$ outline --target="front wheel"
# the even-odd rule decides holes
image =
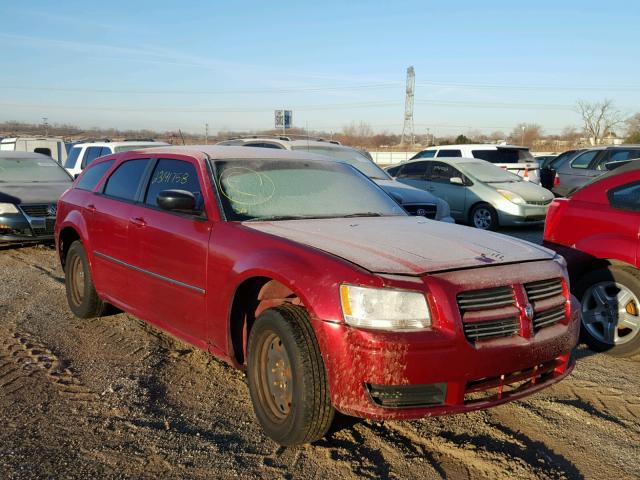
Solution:
[[[475,228],[486,230],[496,230],[498,226],[498,216],[496,210],[488,204],[480,204],[473,207],[469,215],[470,223]]]
[[[582,335],[585,342],[593,349],[597,351],[605,351],[616,356],[631,356],[640,353],[640,274],[633,268],[622,268],[610,267],[592,271],[579,280],[576,287],[577,297],[581,299],[582,305]]]
[[[247,370],[249,389],[255,413],[267,436],[283,446],[314,442],[324,436],[332,423],[334,410],[330,402],[325,366],[306,310],[298,306],[284,304],[267,310],[261,313],[250,332],[248,344],[248,366]]]

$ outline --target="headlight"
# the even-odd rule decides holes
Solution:
[[[507,190],[497,189],[498,194],[499,193],[505,198],[515,204],[524,204],[526,203],[524,199],[519,195],[513,192]]]
[[[363,287],[348,285],[341,285],[340,290],[341,303],[344,317],[346,323],[355,327],[390,330],[415,330],[427,328],[431,326],[430,312],[424,294],[417,292],[398,290]]]
[[[11,214],[18,214],[19,212],[17,208],[14,204],[10,203],[0,203],[0,215]]]

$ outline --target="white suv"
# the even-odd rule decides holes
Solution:
[[[534,183],[540,183],[539,166],[527,147],[508,145],[480,144],[463,144],[461,145],[446,145],[429,147],[415,155],[411,160],[424,158],[451,157],[460,157],[481,159],[487,161],[505,169],[512,173],[517,174]]]
[[[81,173],[83,169],[91,163],[96,158],[114,153],[145,148],[170,145],[166,143],[161,142],[142,140],[125,140],[127,141],[114,142],[110,141],[79,143],[72,146],[68,153],[64,166],[68,173],[74,177]]]

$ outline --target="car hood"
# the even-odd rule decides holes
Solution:
[[[552,259],[554,253],[544,248],[521,240],[498,234],[467,227],[410,216],[318,219],[263,222],[243,222],[246,227],[307,245],[345,259],[374,273],[417,275],[445,270],[484,266],[515,262]]]
[[[524,181],[518,182],[490,183],[488,185],[493,188],[507,190],[515,193],[521,196],[525,201],[551,201],[554,197],[552,192],[535,183]]]
[[[388,193],[392,193],[402,198],[402,204],[425,203],[437,204],[439,199],[430,193],[394,180],[388,180],[374,179],[375,183]]]
[[[46,204],[56,203],[63,192],[72,185],[71,179],[69,182],[36,182],[14,183],[0,183],[0,202],[31,204],[37,203]]]

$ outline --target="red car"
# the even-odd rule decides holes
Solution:
[[[247,372],[250,396],[257,416],[267,435],[283,445],[310,442],[326,434],[336,411],[365,418],[404,419],[472,411],[520,398],[557,382],[571,371],[570,353],[578,340],[579,308],[569,293],[565,260],[546,249],[500,235],[407,215],[382,189],[350,165],[325,160],[312,154],[259,148],[195,146],[158,148],[115,154],[94,162],[59,200],[56,230],[57,247],[66,277],[68,304],[77,316],[84,318],[100,315],[108,303],[137,316]]]
[[[584,340],[594,349],[621,356],[630,356],[640,353],[640,241],[640,162],[632,162],[604,175],[566,198],[555,199],[548,211],[544,233],[545,245],[564,255],[568,261],[573,293],[582,301],[582,332]]]

